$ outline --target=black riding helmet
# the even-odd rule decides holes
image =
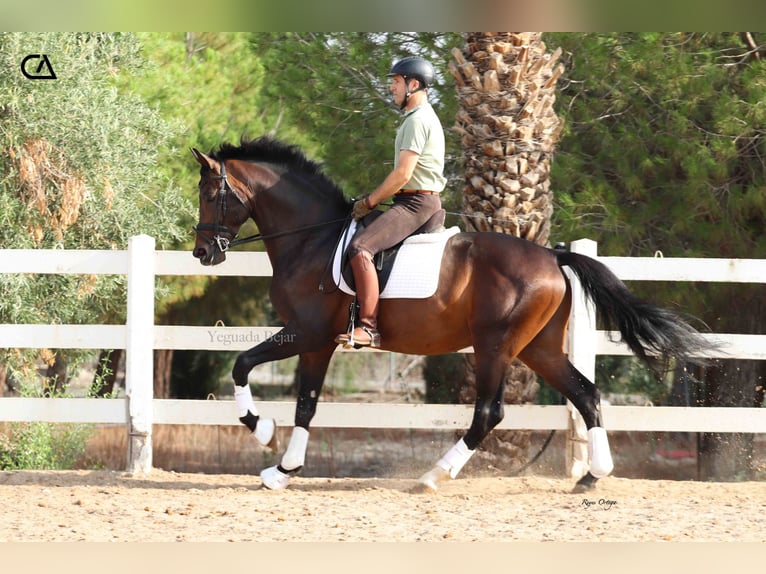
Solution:
[[[422,58],[417,56],[412,56],[403,58],[395,63],[387,75],[389,77],[400,75],[404,78],[405,82],[411,78],[418,80],[420,85],[415,91],[425,90],[434,80],[434,68],[429,62]],[[410,94],[415,93],[408,90],[401,107],[405,107]]]

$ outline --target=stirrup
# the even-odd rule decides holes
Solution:
[[[380,348],[381,344],[381,337],[379,331],[376,329],[365,326],[361,326],[361,328],[370,338],[370,342],[367,344],[359,344],[362,346],[368,346],[372,348]]]
[[[354,328],[348,333],[340,334],[335,338],[335,342],[339,344],[343,344],[345,348],[359,348],[367,346],[371,348],[381,348],[381,336],[377,329],[375,329],[362,325],[357,328],[361,328],[370,338],[369,342],[365,342],[361,343],[354,338]]]

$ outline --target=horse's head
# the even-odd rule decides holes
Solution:
[[[192,148],[191,151],[197,161],[201,165],[199,186],[199,222],[195,229],[197,236],[193,254],[204,265],[215,265],[224,261],[230,244],[235,238],[240,228],[251,215],[246,201],[247,194],[242,190],[236,189],[237,183],[227,175],[225,163]]]

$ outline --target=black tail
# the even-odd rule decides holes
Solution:
[[[579,253],[556,251],[559,266],[568,266],[578,278],[586,295],[594,304],[601,319],[607,329],[620,331],[623,340],[638,357],[657,374],[666,373],[671,358],[686,362],[706,365],[704,358],[699,357],[699,353],[718,349],[717,345],[702,337],[700,333],[679,316],[672,312],[642,300],[631,293],[624,283],[601,262]]]

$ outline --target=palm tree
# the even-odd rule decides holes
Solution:
[[[467,231],[492,231],[509,234],[544,245],[549,242],[550,220],[553,210],[549,176],[553,152],[563,126],[554,110],[556,84],[565,67],[561,64],[556,65],[561,49],[549,54],[539,32],[503,33],[466,33],[466,43],[463,50],[453,49],[450,70],[456,81],[460,105],[455,128],[461,135],[465,167],[465,183],[463,198],[464,223]],[[526,460],[530,439],[529,432],[493,432],[482,446],[484,461],[488,458],[494,466],[508,468]],[[539,387],[534,372],[515,360],[506,373],[505,402],[510,405],[534,402]],[[475,395],[475,381],[472,355],[466,355],[466,383],[460,393],[461,402],[473,402]]]

